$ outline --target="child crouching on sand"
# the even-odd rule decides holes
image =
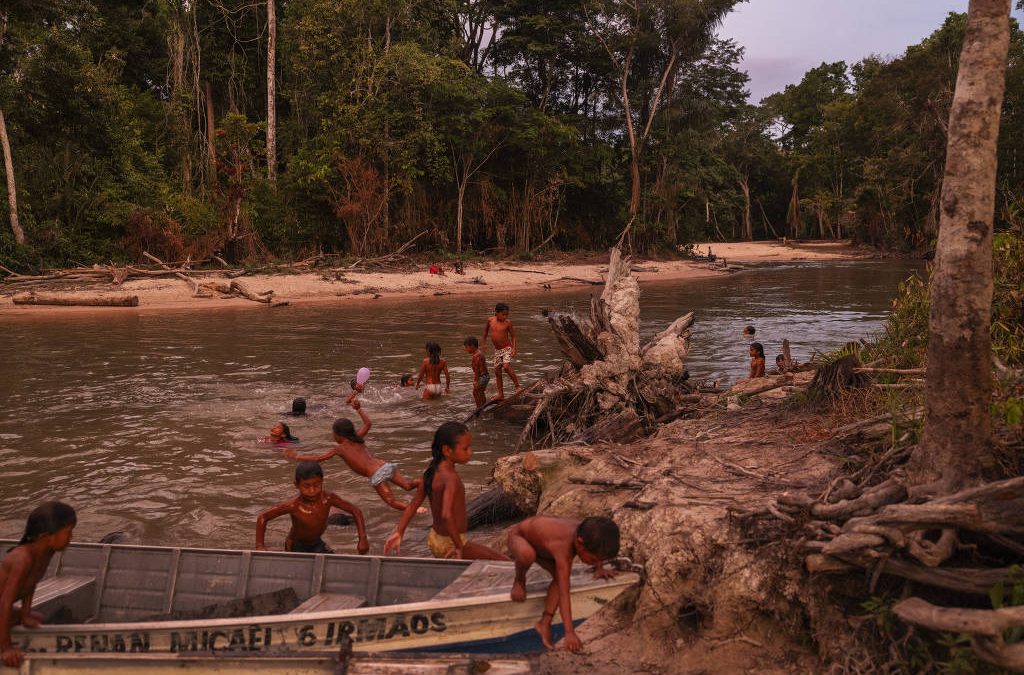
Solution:
[[[574,630],[570,596],[570,579],[573,560],[577,555],[584,564],[595,566],[594,577],[601,579],[614,577],[618,572],[602,569],[602,563],[618,555],[620,535],[618,526],[611,519],[600,517],[588,517],[581,522],[573,519],[544,516],[534,516],[519,523],[508,534],[509,551],[515,561],[515,578],[511,592],[511,601],[522,602],[526,597],[526,575],[529,568],[535,562],[552,575],[552,581],[548,589],[543,613],[535,627],[547,649],[553,649],[551,638],[551,625],[555,611],[559,609],[565,631],[565,646],[571,652],[579,651],[582,645]]]
[[[402,516],[394,532],[387,540],[384,548],[385,554],[399,551],[404,532],[418,508],[426,498],[430,498],[430,508],[433,520],[431,529],[428,535],[428,545],[435,558],[442,558],[509,560],[506,556],[483,545],[467,540],[467,519],[464,484],[455,469],[455,464],[465,464],[472,455],[471,435],[465,425],[457,422],[446,422],[439,427],[435,434],[432,445],[432,459],[414,496]]]
[[[46,571],[54,553],[65,549],[70,542],[77,517],[73,507],[56,501],[44,503],[31,512],[28,518],[23,536],[17,546],[10,550],[0,563],[0,647],[3,663],[10,668],[19,668],[24,658],[23,652],[12,644],[11,630],[14,626],[20,624],[28,628],[35,628],[41,624],[42,618],[39,614],[31,611],[33,596],[38,583]],[[15,617],[14,602],[21,600],[20,610]]]

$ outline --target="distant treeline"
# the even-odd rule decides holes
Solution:
[[[636,249],[654,250],[701,239],[849,236],[884,247],[926,249],[935,234],[948,114],[966,16],[954,13],[929,37],[897,59],[824,64],[758,106],[748,104],[741,46],[714,33],[736,0],[5,0],[0,8],[0,125],[7,199],[0,209],[0,263],[12,268],[132,259],[146,250],[171,261],[220,254],[238,261],[301,257],[320,251],[366,256],[383,254],[424,231],[418,244],[453,252],[488,251],[527,256],[544,248],[603,249],[631,222],[629,240]],[[1019,219],[1024,191],[1024,167],[1017,155],[1024,146],[1024,39],[1014,27],[1001,136],[997,226]]]

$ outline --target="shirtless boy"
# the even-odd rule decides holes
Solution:
[[[302,462],[323,462],[334,456],[340,457],[352,471],[367,478],[382,500],[394,509],[405,510],[406,503],[394,497],[388,482],[393,483],[407,491],[417,488],[418,481],[407,481],[398,471],[394,463],[386,462],[370,454],[365,445],[365,437],[372,426],[372,422],[362,410],[359,400],[355,400],[349,405],[356,410],[362,419],[363,425],[357,433],[351,421],[346,418],[338,418],[332,426],[332,434],[337,446],[324,454],[316,456],[300,456],[292,450],[286,450],[285,455],[290,459]]]
[[[426,354],[418,374],[415,387],[418,389],[421,381],[426,380],[423,395],[424,399],[439,397],[443,394],[448,394],[450,389],[450,377],[446,362],[441,356],[441,346],[435,342],[429,342],[425,344]],[[441,379],[442,372],[445,378],[445,384],[442,390]]]
[[[571,652],[579,651],[582,645],[574,630],[572,617],[570,595],[570,579],[573,560],[577,555],[583,563],[594,566],[594,577],[600,579],[615,577],[617,571],[602,569],[602,563],[618,555],[620,534],[618,526],[611,519],[600,517],[588,517],[581,522],[573,519],[544,516],[534,516],[519,523],[508,534],[509,551],[515,561],[515,578],[511,592],[511,601],[522,602],[526,597],[526,575],[530,566],[535,562],[552,575],[552,581],[548,588],[544,612],[535,627],[547,649],[554,649],[551,639],[551,625],[556,608],[560,611],[565,633],[565,646]]]
[[[291,516],[292,525],[285,541],[285,550],[293,552],[334,553],[321,539],[326,528],[331,506],[351,514],[355,522],[359,538],[357,548],[359,554],[367,554],[369,547],[362,512],[358,507],[342,499],[333,492],[323,492],[323,470],[319,463],[304,461],[296,465],[295,482],[299,495],[262,512],[257,519],[256,546],[257,550],[267,550],[264,542],[266,526],[269,521],[286,514]]]
[[[0,563],[0,650],[2,654],[2,663],[11,668],[19,668],[24,658],[23,652],[12,643],[11,629],[19,624],[31,629],[40,626],[43,616],[31,610],[33,597],[37,584],[47,570],[54,552],[65,550],[70,542],[77,517],[73,507],[60,502],[46,502],[32,511],[28,518],[23,536],[18,545],[11,549]],[[21,601],[20,609],[16,614],[13,606],[16,601]]]
[[[423,500],[429,498],[433,521],[428,537],[428,545],[435,558],[442,558],[509,560],[506,556],[486,546],[467,540],[467,520],[464,485],[455,469],[455,464],[465,464],[472,455],[471,436],[464,424],[456,422],[446,422],[439,427],[435,434],[432,445],[432,459],[411,502],[403,514],[394,532],[387,540],[384,548],[385,554],[399,550],[404,532]]]
[[[486,403],[486,388],[489,382],[490,377],[487,369],[486,360],[479,348],[479,343],[475,337],[465,337],[464,346],[466,352],[472,355],[472,359],[471,363],[473,375],[473,393],[476,406],[479,408]]]
[[[496,400],[504,400],[503,381],[503,371],[509,375],[517,392],[520,388],[519,381],[512,369],[511,364],[513,358],[516,354],[516,340],[512,324],[508,317],[510,308],[504,303],[497,303],[494,316],[489,318],[484,330],[482,342],[485,348],[489,332],[495,349],[493,364],[496,379],[497,393]]]

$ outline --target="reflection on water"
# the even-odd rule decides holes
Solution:
[[[7,357],[0,385],[0,537],[19,537],[28,511],[42,500],[60,498],[79,508],[78,539],[92,541],[113,530],[129,530],[150,545],[251,547],[258,511],[293,494],[293,466],[278,449],[256,443],[279,418],[301,439],[299,452],[322,452],[331,447],[330,426],[337,415],[356,416],[342,404],[350,392],[348,381],[362,365],[374,372],[363,401],[374,426],[367,439],[370,451],[399,465],[405,475],[418,475],[427,463],[432,432],[442,421],[465,418],[472,409],[471,372],[461,341],[470,334],[479,337],[496,300],[509,301],[519,341],[516,371],[526,383],[560,362],[557,346],[538,310],[544,306],[584,309],[590,288],[569,293],[376,302],[342,307],[315,306],[154,314],[139,313],[4,320],[0,349]],[[771,364],[783,338],[791,339],[795,358],[805,360],[813,350],[829,350],[878,329],[897,285],[913,268],[904,263],[855,263],[772,268],[721,279],[645,287],[642,299],[643,332],[649,336],[686,311],[697,311],[689,369],[698,378],[732,380],[744,376],[749,359],[742,326],[753,323]],[[325,464],[327,486],[364,509],[373,552],[379,552],[399,513],[384,506],[367,482],[334,459]],[[482,489],[495,459],[508,451],[519,430],[506,423],[488,419],[472,423],[474,457],[462,473],[470,496]],[[414,390],[397,387],[401,373],[417,371],[427,340],[439,341],[453,377],[452,396],[440,401],[422,401]],[[325,538],[341,551],[354,550],[354,531],[330,527]],[[311,413],[305,418],[285,417],[293,397],[306,396]],[[267,543],[279,547],[288,524],[282,519],[271,525]],[[426,553],[423,542],[410,535],[405,552]]]

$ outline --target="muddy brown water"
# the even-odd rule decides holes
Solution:
[[[289,421],[300,452],[321,452],[331,448],[330,425],[339,414],[355,417],[344,405],[350,379],[361,365],[374,371],[363,404],[373,423],[367,447],[378,456],[397,463],[406,476],[420,474],[429,460],[431,434],[442,421],[465,418],[473,408],[469,359],[461,346],[465,335],[479,336],[496,300],[509,302],[520,345],[515,370],[528,383],[562,360],[539,309],[547,306],[563,311],[586,307],[591,288],[558,292],[501,294],[399,301],[383,299],[350,306],[323,305],[159,313],[134,311],[88,315],[4,318],[0,338],[5,370],[0,380],[0,537],[19,537],[28,511],[44,499],[62,499],[79,509],[78,540],[95,541],[110,531],[124,530],[132,540],[147,544],[239,548],[253,545],[255,517],[264,508],[293,495],[293,466],[278,449],[257,443],[277,420]],[[725,278],[645,285],[642,296],[642,331],[649,336],[686,311],[697,312],[689,366],[694,378],[729,381],[745,376],[749,359],[742,326],[753,323],[771,365],[784,337],[791,339],[794,356],[803,362],[815,350],[829,350],[879,330],[899,283],[917,267],[910,263],[886,261],[775,266]],[[378,553],[400,513],[384,506],[364,478],[353,475],[337,458],[324,464],[327,486],[363,508],[373,551]],[[519,429],[508,423],[487,418],[472,424],[474,456],[462,472],[470,497],[483,489],[494,461],[511,449]],[[452,395],[440,401],[421,401],[414,391],[397,387],[401,373],[417,371],[427,339],[440,342],[452,375]],[[354,528],[330,527],[324,538],[339,551],[354,551]],[[423,515],[415,520],[403,552],[425,554],[422,530],[430,521]],[[306,397],[312,410],[304,419],[283,416],[294,396]],[[267,545],[280,547],[288,524],[283,518],[270,526]]]

